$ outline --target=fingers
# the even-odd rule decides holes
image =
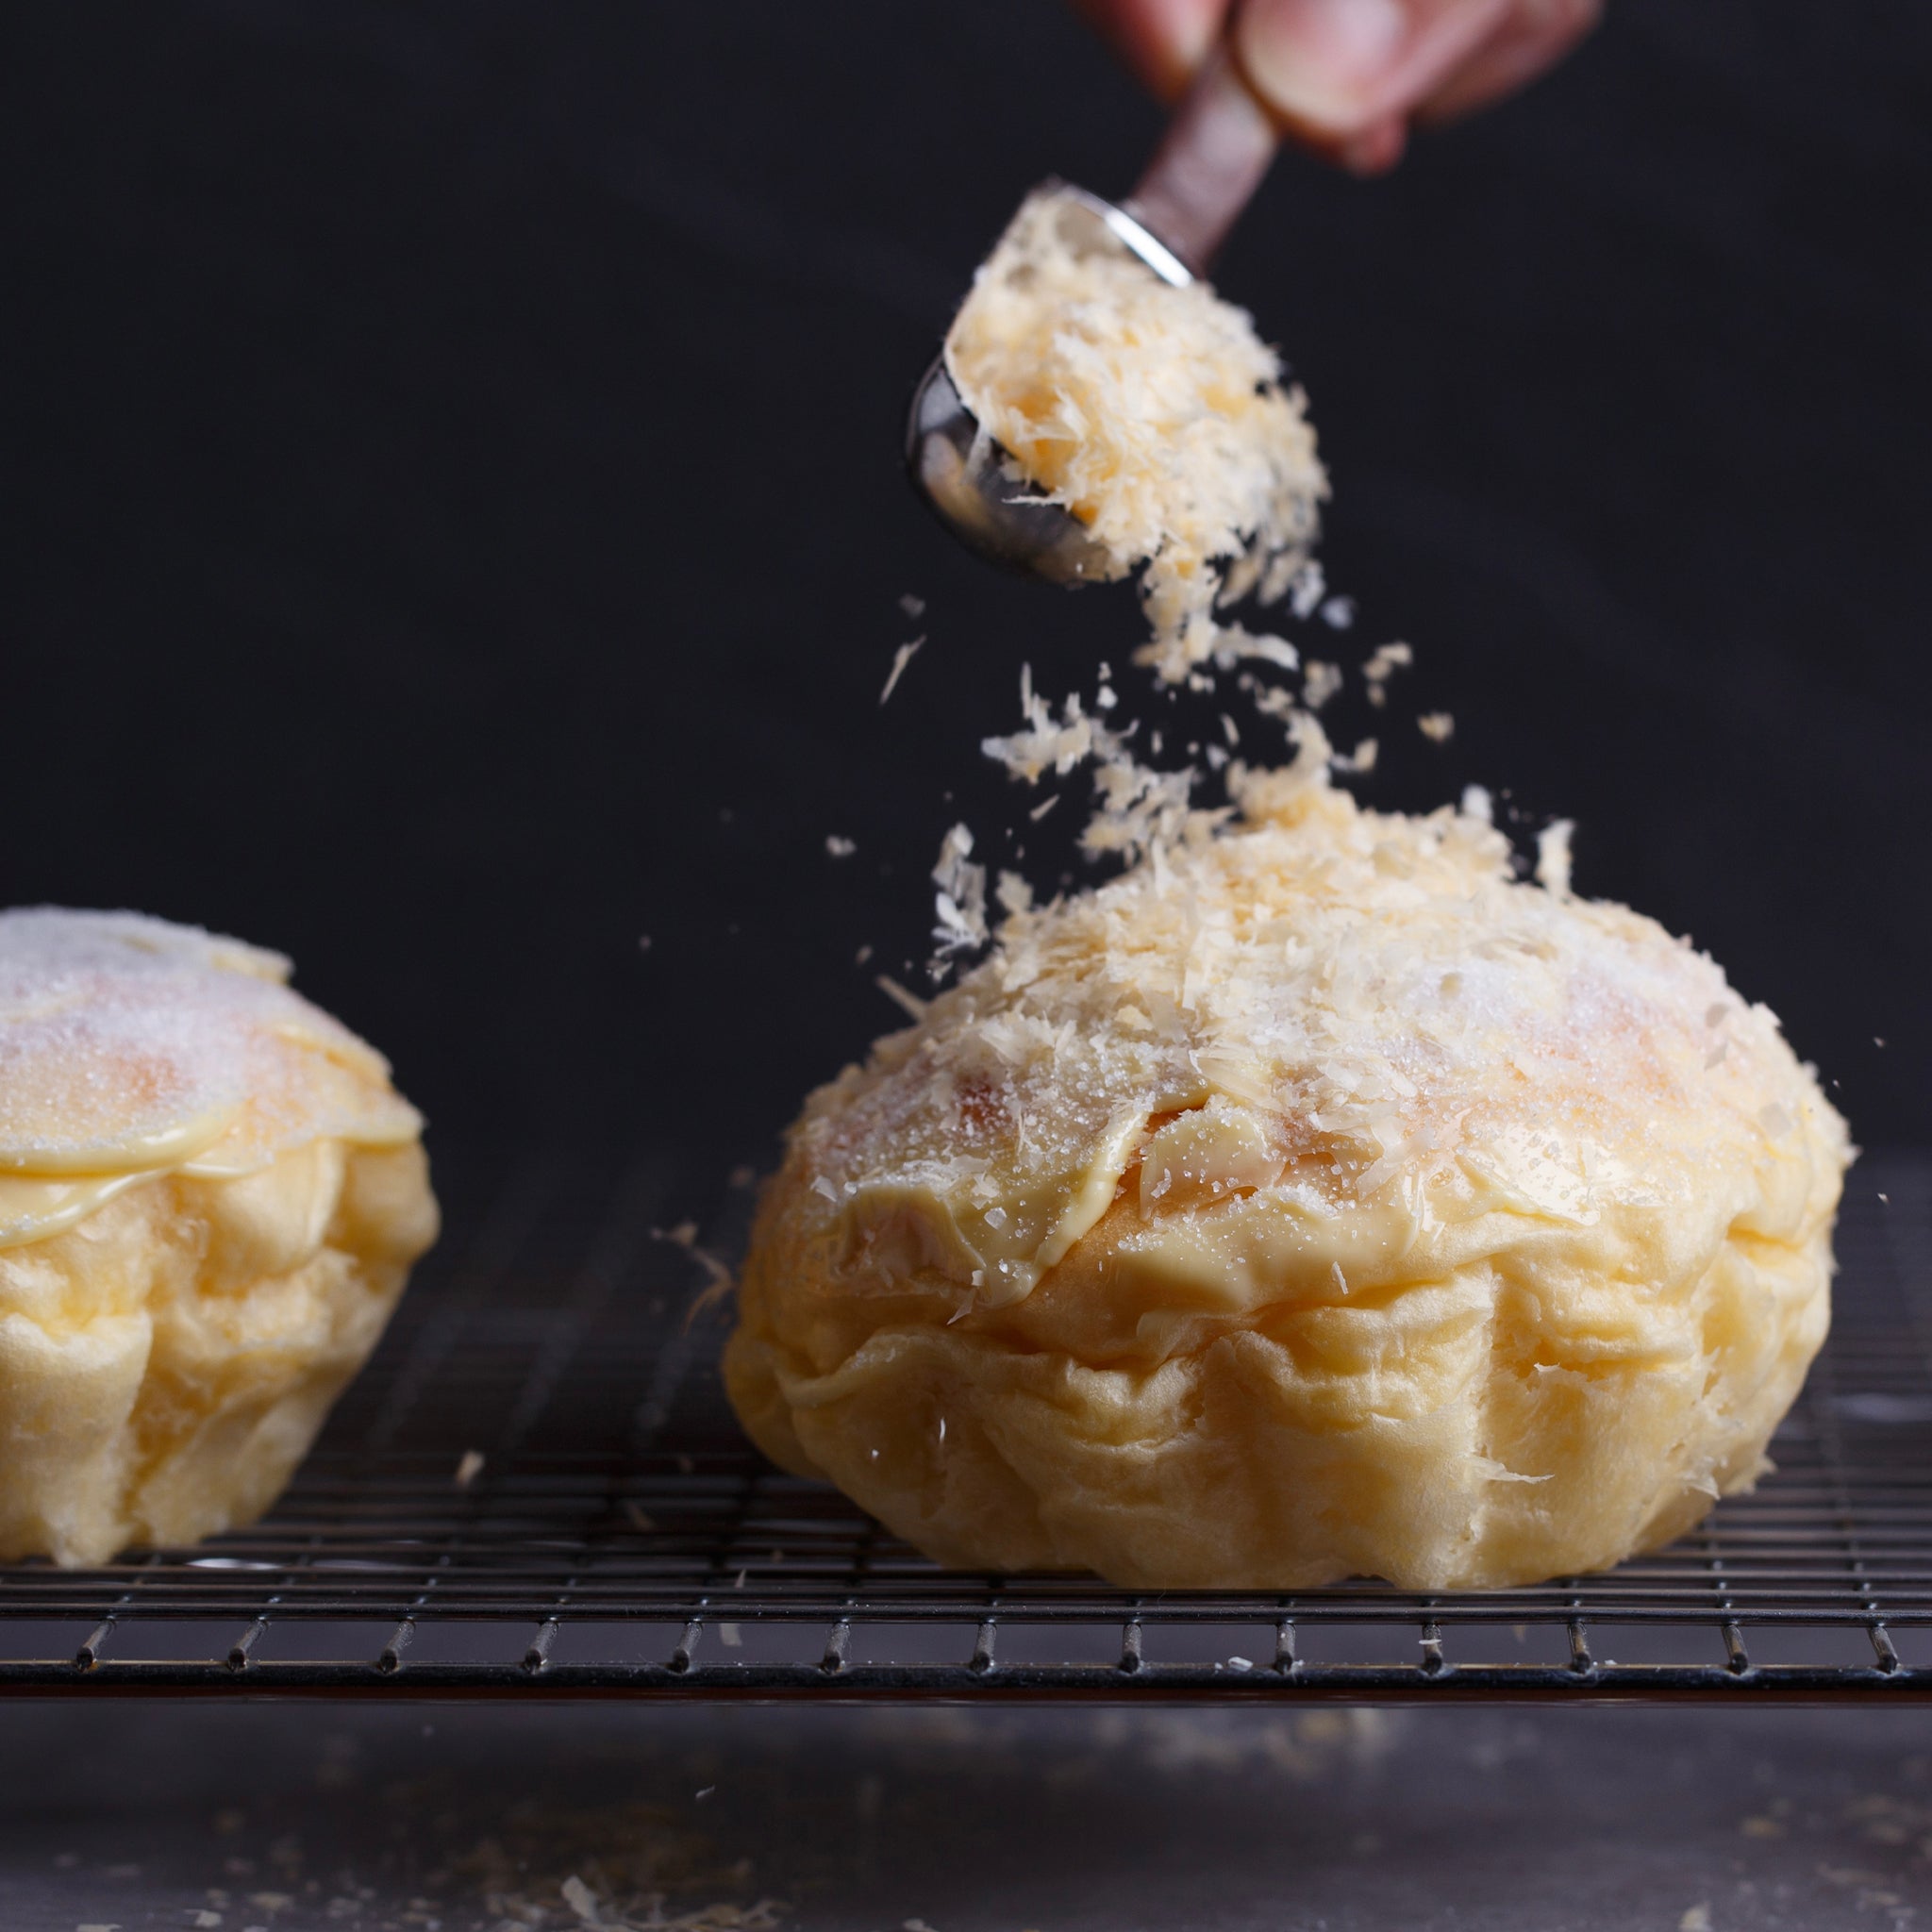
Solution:
[[[1235,24],[1236,48],[1252,84],[1295,132],[1341,149],[1393,118],[1405,119],[1417,105],[1446,84],[1466,60],[1495,35],[1514,9],[1515,0],[1248,0]]]
[[[1159,99],[1172,100],[1183,92],[1191,76],[1224,29],[1231,0],[1074,0],[1074,8],[1109,42],[1133,72]]]
[[[1454,120],[1516,92],[1537,78],[1568,54],[1597,25],[1602,13],[1601,0],[1519,0],[1508,18],[1474,53],[1421,104],[1414,118],[1427,125]]]
[[[1175,99],[1217,39],[1228,32],[1248,80],[1295,140],[1358,174],[1383,173],[1402,157],[1409,125],[1451,120],[1521,89],[1559,60],[1597,24],[1603,0],[1073,0],[1146,85],[1163,99]]]

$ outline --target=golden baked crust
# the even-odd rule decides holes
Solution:
[[[381,1057],[280,983],[288,968],[277,957],[156,920],[47,910],[0,913],[0,1558],[45,1553],[63,1564],[98,1563],[131,1544],[183,1543],[255,1517],[273,1502],[314,1438],[334,1397],[366,1359],[438,1222],[415,1112],[392,1091]]]
[[[1124,1586],[1301,1589],[1361,1573],[1417,1589],[1500,1586],[1600,1568],[1675,1537],[1761,1471],[1764,1447],[1826,1334],[1832,1222],[1849,1153],[1843,1125],[1762,1008],[1738,999],[1714,963],[1630,910],[1520,882],[1487,819],[1445,810],[1417,820],[1362,811],[1307,756],[1290,772],[1240,778],[1243,824],[1195,835],[1109,886],[1008,922],[990,960],[809,1100],[759,1208],[724,1366],[730,1396],[753,1439],[788,1470],[828,1477],[921,1549],[950,1565],[1004,1570],[1087,1568]]]

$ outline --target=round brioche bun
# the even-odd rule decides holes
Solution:
[[[729,1395],[753,1440],[786,1470],[826,1478],[940,1563],[997,1572],[1087,1569],[1127,1588],[1303,1589],[1360,1574],[1417,1591],[1517,1585],[1602,1568],[1674,1538],[1765,1470],[1764,1449],[1826,1334],[1833,1219],[1850,1153],[1844,1126],[1766,1009],[1740,999],[1712,961],[1633,911],[1520,879],[1484,810],[1404,817],[1361,809],[1307,753],[1286,772],[1238,775],[1239,823],[1192,834],[1105,887],[1010,918],[987,961],[811,1098],[761,1199],[724,1365]]]
[[[382,1058],[284,985],[289,962],[271,953],[139,915],[38,909],[0,912],[0,1558],[46,1554],[62,1565],[99,1564],[128,1546],[181,1544],[254,1518],[272,1504],[317,1434],[332,1401],[372,1351],[416,1260],[438,1231],[416,1112],[394,1093]]]

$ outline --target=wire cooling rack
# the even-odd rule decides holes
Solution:
[[[1932,1696],[1932,1159],[1893,1157],[1857,1169],[1842,1221],[1835,1333],[1774,1447],[1778,1472],[1677,1544],[1607,1574],[1491,1594],[1416,1595],[1368,1583],[1288,1594],[1115,1591],[1088,1577],[981,1575],[939,1570],[829,1490],[774,1472],[738,1434],[714,1366],[729,1311],[700,1306],[701,1264],[663,1221],[681,1177],[669,1158],[438,1157],[448,1232],[410,1290],[378,1356],[340,1404],[322,1441],[268,1521],[193,1549],[143,1554],[99,1572],[0,1566],[0,1688],[17,1690],[519,1695],[1307,1698]]]

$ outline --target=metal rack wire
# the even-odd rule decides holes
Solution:
[[[288,1494],[266,1522],[192,1550],[153,1552],[94,1573],[27,1564],[0,1568],[0,1688],[17,1690],[816,1697],[1166,1696],[1232,1698],[1932,1697],[1932,1159],[1894,1158],[1859,1168],[1843,1215],[1835,1334],[1774,1447],[1778,1472],[1674,1547],[1606,1574],[1506,1592],[1424,1597],[1365,1583],[1284,1595],[1122,1592],[1085,1577],[968,1575],[936,1569],[828,1489],[776,1474],[744,1443],[724,1406],[714,1364],[725,1311],[687,1316],[699,1283],[691,1254],[657,1230],[675,1172],[660,1156],[622,1163],[541,1156],[438,1162],[450,1231]]]

